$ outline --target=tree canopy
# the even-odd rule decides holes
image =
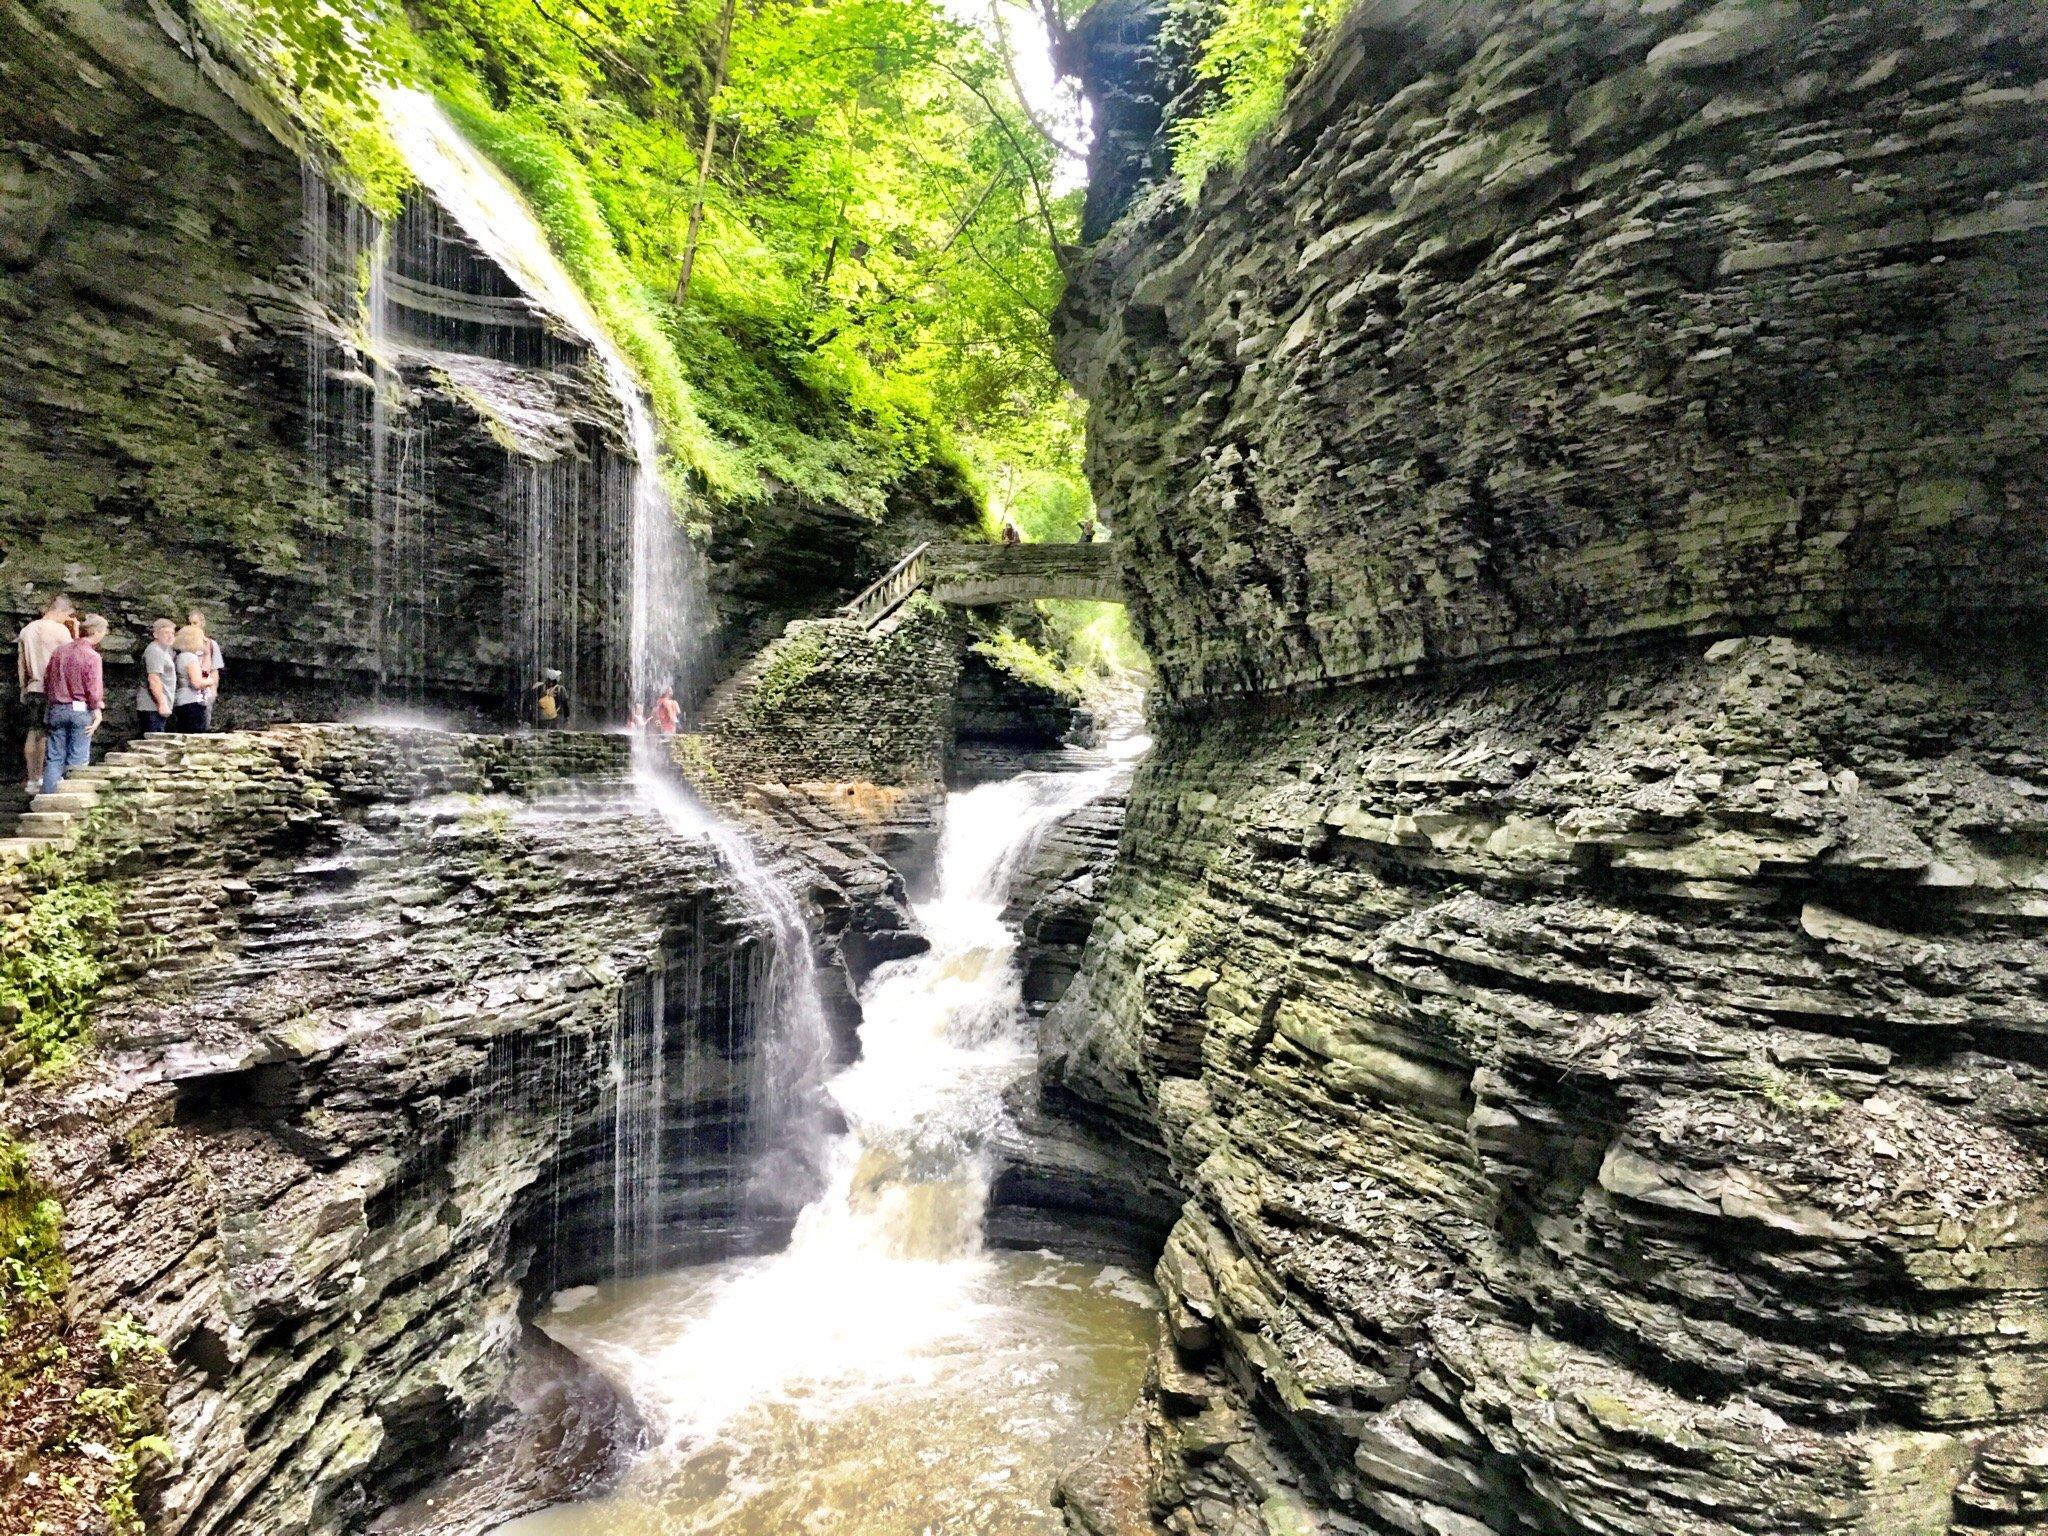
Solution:
[[[404,0],[209,0],[268,57],[313,124],[372,174],[382,168],[362,149],[365,83],[380,74],[426,84],[533,202],[561,254],[642,367],[678,453],[723,497],[739,501],[778,487],[878,512],[892,484],[936,460],[959,464],[999,499],[1021,490],[1065,516],[1084,497],[1075,405],[1052,364],[1047,320],[1061,290],[1061,246],[1076,228],[1078,193],[1055,190],[1060,152],[1017,96],[1000,29],[952,14],[937,0]]]

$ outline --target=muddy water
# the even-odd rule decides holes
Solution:
[[[725,1536],[1035,1536],[1063,1529],[1049,1496],[1058,1469],[1100,1444],[1137,1395],[1154,1326],[1147,1293],[1125,1274],[1013,1253],[905,1276],[886,1316],[866,1331],[838,1296],[814,1298],[814,1315],[789,1317],[790,1334],[761,1340],[765,1360],[728,1359],[727,1414],[715,1424],[701,1422],[701,1401],[672,1404],[685,1418],[658,1431],[663,1440],[608,1497],[527,1517],[503,1529],[505,1536],[663,1536],[715,1532]],[[547,1324],[549,1331],[636,1391],[644,1409],[663,1407],[659,1383],[678,1367],[677,1332],[718,1313],[736,1290],[760,1283],[773,1260],[614,1286]],[[880,1276],[852,1276],[856,1295]],[[760,1391],[763,1372],[782,1376],[775,1388]]]

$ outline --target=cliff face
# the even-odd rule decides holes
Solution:
[[[503,720],[543,668],[560,669],[580,719],[602,721],[626,713],[633,546],[633,452],[622,401],[575,314],[486,253],[494,235],[545,244],[537,227],[476,232],[423,185],[384,223],[343,192],[271,101],[191,28],[188,9],[165,0],[3,0],[0,12],[0,296],[10,347],[0,378],[0,612],[17,626],[46,592],[63,588],[116,623],[108,654],[125,679],[153,618],[205,607],[234,668],[221,710],[228,725],[333,718],[367,702],[425,704],[463,718]],[[928,530],[973,523],[976,508],[952,475],[933,471],[899,491],[882,521],[792,498],[719,513],[708,574],[715,611],[693,614],[696,650],[738,649],[763,626],[836,603]]]
[[[777,1118],[789,1053],[806,1045],[773,925],[726,852],[671,822],[628,784],[620,736],[462,737],[335,727],[283,727],[255,735],[159,739],[102,767],[65,873],[110,891],[119,929],[106,939],[90,1049],[67,1066],[20,1076],[0,1097],[0,1126],[26,1147],[35,1188],[63,1205],[64,1315],[89,1338],[127,1320],[167,1350],[161,1422],[176,1459],[155,1480],[153,1529],[167,1533],[351,1531],[447,1466],[467,1434],[501,1413],[514,1376],[522,1294],[761,1241],[810,1193],[802,1167],[759,1157],[792,1134]],[[12,1287],[0,1362],[12,1431],[0,1449],[0,1508],[30,1524],[70,1474],[100,1470],[48,1427],[76,1412],[55,1387],[33,1386],[43,1304]],[[907,925],[899,888],[832,887],[829,857],[804,876],[827,942]],[[600,1453],[548,1471],[557,1498],[608,1465]],[[0,919],[40,877],[17,865],[0,891]],[[522,1491],[502,1487],[490,1504],[501,1516]]]
[[[1922,1533],[2037,1529],[2048,1514],[2048,1088],[2039,1066],[2048,907],[2048,700],[2026,632],[2043,607],[2038,521],[2043,462],[2042,143],[2014,117],[2042,96],[2040,13],[2023,6],[1384,5],[1361,0],[1249,165],[1185,210],[1171,186],[1132,189],[1068,303],[1066,355],[1091,399],[1096,488],[1131,548],[1132,606],[1166,690],[1102,921],[1045,1035],[1047,1085],[1166,1159],[1188,1200],[1159,1268],[1168,1326],[1139,1420],[1143,1483],[1107,1460],[1075,1474],[1065,1500],[1077,1529],[1198,1533]],[[1145,12],[1128,7],[1094,84],[1127,187],[1145,168],[1115,124],[1172,90],[1127,76]]]
[[[56,588],[116,621],[109,653],[122,673],[152,618],[205,607],[237,670],[223,719],[324,718],[367,698],[419,701],[498,716],[543,664],[563,669],[595,712],[623,699],[632,462],[619,403],[583,339],[497,268],[429,195],[417,191],[388,231],[300,159],[301,146],[272,106],[165,6],[76,4],[0,6],[0,47],[9,86],[0,119],[0,299],[12,336],[0,444],[0,596],[11,614]]]
[[[1093,472],[1129,543],[1134,605],[1168,690],[1182,696],[1329,682],[1444,661],[1584,649],[1629,636],[1757,625],[1815,631],[2020,627],[2039,619],[2044,572],[2039,542],[2000,537],[2042,505],[2043,333],[2039,313],[2048,150],[2035,132],[2044,21],[2022,4],[1883,4],[1826,11],[1734,0],[1623,11],[1597,4],[1393,4],[1362,0],[1241,175],[1215,182],[1189,215],[1170,184],[1135,193],[1067,300],[1067,364],[1093,403]],[[1156,113],[1127,45],[1105,50],[1097,93],[1112,151],[1127,115]]]

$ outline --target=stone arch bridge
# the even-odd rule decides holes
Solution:
[[[921,544],[842,609],[842,616],[858,619],[871,629],[892,615],[913,594],[924,589],[939,603],[961,607],[992,606],[1051,598],[1122,602],[1123,594],[1115,545],[1108,542],[1004,545],[977,541]]]

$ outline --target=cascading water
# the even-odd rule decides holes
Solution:
[[[622,414],[629,456],[601,449],[592,468],[570,453],[524,466],[524,666],[529,682],[545,665],[562,669],[570,698],[590,704],[599,692],[592,677],[577,675],[578,633],[624,609],[623,675],[604,693],[643,711],[664,684],[691,700],[706,614],[702,568],[666,492],[653,420],[631,370],[517,193],[424,93],[392,87],[379,95],[386,122],[409,167],[441,210],[520,292],[580,337]],[[747,997],[753,1038],[721,1042],[719,1071],[738,1075],[731,1092],[730,1160],[746,1168],[744,1185],[726,1201],[737,1225],[749,1214],[793,1210],[816,1189],[823,1130],[821,1083],[829,1045],[806,925],[797,898],[757,860],[748,844],[692,799],[642,751],[637,790],[679,835],[712,845],[767,929],[764,959]],[[614,1270],[643,1275],[663,1256],[672,1201],[665,1156],[672,1075],[706,1071],[699,1044],[670,1039],[690,1021],[673,1016],[660,968],[626,988],[612,1053]],[[622,507],[627,524],[616,541],[629,552],[624,582],[593,578],[605,601],[585,601],[594,554],[578,547],[580,505],[593,496],[603,508]],[[392,426],[380,384],[371,432],[373,484],[385,484],[394,468]],[[370,322],[388,311],[389,277],[371,282]],[[464,285],[438,282],[440,251],[423,253],[429,293]],[[518,328],[500,324],[496,331],[529,348]],[[473,342],[478,328],[466,310],[464,338]],[[473,298],[466,308],[494,317]]]
[[[658,1442],[611,1497],[515,1521],[505,1536],[591,1536],[660,1531],[770,1536],[805,1530],[876,1536],[923,1530],[1008,1535],[1059,1529],[1046,1498],[1053,1470],[1107,1431],[1135,1395],[1151,1324],[1142,1287],[1120,1272],[1034,1255],[984,1253],[980,1233],[989,1180],[986,1149],[1001,1121],[1004,1090],[1030,1069],[1031,1051],[1020,1030],[1015,937],[1001,915],[1015,867],[1051,825],[1107,787],[1118,767],[1099,760],[1084,772],[1033,773],[953,794],[948,804],[935,896],[917,909],[932,949],[879,971],[865,992],[861,1058],[828,1084],[847,1126],[828,1149],[829,1186],[801,1215],[786,1251],[560,1297],[542,1325],[618,1381],[658,1430]]]
[[[919,909],[933,949],[876,975],[867,996],[862,1059],[829,1084],[847,1129],[830,1139],[822,1084],[829,1048],[802,908],[786,886],[651,761],[642,762],[638,793],[680,836],[711,843],[767,929],[740,1021],[730,986],[722,1035],[664,954],[625,987],[611,1053],[613,1282],[599,1299],[558,1297],[550,1328],[618,1377],[665,1433],[622,1492],[600,1504],[549,1512],[521,1530],[571,1532],[711,1530],[779,1536],[798,1529],[890,1536],[917,1529],[1015,1534],[1055,1528],[1045,1496],[1051,1471],[1113,1422],[1135,1394],[1150,1321],[1129,1276],[1049,1258],[982,1252],[988,1138],[1000,1121],[1003,1092],[1030,1064],[1019,1033],[1014,939],[999,916],[1011,869],[1045,827],[1104,787],[1112,770],[1027,775],[952,798],[936,899]],[[565,506],[581,505],[579,455],[539,456],[526,489],[526,666],[582,651],[560,637],[563,613],[579,639],[589,611],[630,615],[613,701],[644,708],[664,682],[693,698],[693,648],[704,618],[702,574],[664,493],[654,427],[629,370],[514,192],[423,95],[393,90],[383,102],[394,137],[436,204],[520,290],[581,336],[623,412],[631,459],[604,451],[605,500],[629,519],[630,569],[597,605]],[[667,1162],[674,1105],[692,1113],[716,1100],[736,1181],[719,1203],[737,1229],[748,1212],[803,1208],[786,1251],[655,1277],[677,1225]],[[380,374],[370,390],[368,499],[387,560],[378,582],[400,580],[414,504],[398,406]],[[363,351],[375,371],[392,339],[379,331],[393,279],[379,263]],[[591,680],[570,678],[572,695],[592,696]]]

